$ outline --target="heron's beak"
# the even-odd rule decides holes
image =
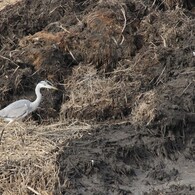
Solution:
[[[57,90],[59,89],[53,86],[51,86],[51,89]]]

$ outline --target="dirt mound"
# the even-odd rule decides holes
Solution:
[[[94,194],[98,193],[105,194],[122,194],[131,192],[130,185],[133,181],[136,176],[135,170],[137,166],[138,161],[145,158],[149,153],[146,148],[142,147],[143,146],[140,141],[135,148],[134,143],[135,139],[131,139],[135,136],[135,131],[131,131],[132,127],[130,126],[120,126],[121,130],[119,133],[118,127],[112,126],[114,127],[104,127],[99,129],[95,129],[87,135],[78,140],[73,141],[75,142],[70,142],[68,148],[64,148],[62,152],[58,156],[59,169],[60,188],[56,190],[56,194],[62,193],[63,194]],[[92,138],[95,137],[95,140]],[[131,159],[131,162],[128,161]]]
[[[82,133],[80,139],[68,138],[63,137],[64,142],[59,144],[58,139],[47,138],[56,146],[55,151],[59,152],[56,159],[55,187],[48,182],[49,187],[45,184],[37,187],[37,181],[34,182],[31,190],[38,192],[44,188],[57,194],[114,194],[161,193],[164,186],[169,184],[164,193],[174,192],[174,193],[194,191],[195,184],[186,172],[182,170],[185,164],[192,168],[194,160],[194,123],[195,119],[194,92],[194,82],[193,77],[195,73],[193,53],[195,49],[194,1],[130,1],[124,0],[119,2],[115,0],[83,1],[34,1],[25,0],[19,2],[0,11],[0,92],[1,108],[13,101],[23,97],[33,99],[34,95],[33,90],[38,81],[47,79],[53,82],[60,90],[54,94],[45,93],[46,98],[38,111],[32,117],[42,123],[47,119],[75,121],[81,120],[90,125],[95,126],[87,133]],[[63,126],[54,124],[53,131],[60,133]],[[174,186],[182,179],[186,180],[178,188]],[[6,188],[6,184],[0,187],[2,194]],[[28,168],[28,161],[22,165]],[[0,173],[0,178],[3,178],[3,173]],[[47,177],[42,180],[47,183]],[[45,178],[50,174],[46,172]],[[22,193],[27,193],[26,188]],[[18,164],[13,162],[14,167]],[[178,164],[174,165],[175,160]]]
[[[57,161],[59,169],[59,183],[56,183],[56,189],[54,194],[138,194],[162,194],[160,193],[173,194],[184,193],[194,194],[194,181],[193,183],[194,173],[193,169],[194,160],[187,161],[180,153],[181,150],[183,154],[188,154],[188,149],[181,148],[181,143],[164,138],[166,142],[163,143],[162,137],[158,136],[153,136],[147,132],[135,130],[133,126],[128,124],[124,125],[116,125],[101,126],[101,128],[95,128],[86,135],[86,133],[82,138],[72,141],[68,141],[57,157]],[[168,149],[169,151],[169,156],[174,156],[174,160],[158,156]],[[157,155],[156,151],[157,147],[159,150]]]

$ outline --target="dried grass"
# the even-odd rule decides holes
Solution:
[[[135,106],[132,111],[132,123],[135,125],[148,125],[155,119],[158,103],[158,96],[156,92],[152,90],[138,96],[137,96],[135,104]]]
[[[69,28],[70,33],[64,33],[64,36],[59,45],[59,49],[60,48],[70,54],[73,60],[78,64],[82,61],[85,63],[92,63],[97,66],[104,66],[105,71],[111,71],[112,67],[110,67],[110,63],[114,65],[121,54],[117,55],[117,50],[119,47],[119,45],[123,43],[125,38],[127,38],[129,44],[128,45],[132,42],[131,38],[125,37],[123,34],[126,27],[127,20],[125,10],[119,2],[119,5],[115,5],[112,9],[108,8],[104,5],[100,5],[99,6],[90,12],[83,16],[82,20],[77,23],[76,27],[74,26]],[[82,26],[83,30],[79,27]],[[84,23],[86,27],[84,28]],[[107,5],[105,1],[104,3]]]
[[[106,107],[112,105],[113,100],[112,102],[111,92],[116,89],[118,89],[121,87],[116,83],[115,83],[109,78],[102,78],[98,75],[96,69],[92,66],[89,65],[85,66],[79,66],[74,69],[70,80],[69,78],[68,80],[65,88],[69,90],[70,91],[69,100],[68,102],[65,102],[63,106],[61,111],[64,112],[71,110],[76,113],[80,112],[90,107],[93,112],[95,107],[95,109],[102,109],[102,105]]]
[[[0,148],[1,159],[0,160],[0,192],[6,195],[13,195],[18,194],[22,195],[31,194],[51,195],[54,189],[54,186],[58,180],[58,171],[56,168],[56,155],[60,145],[68,140],[81,137],[84,132],[89,130],[91,126],[87,124],[76,121],[71,123],[69,122],[63,123],[61,122],[46,126],[36,126],[30,123],[24,128],[27,130],[23,130],[15,125],[6,130],[3,138],[3,142]]]
[[[164,12],[157,12],[155,11],[150,13],[140,24],[140,29],[141,33],[143,36],[145,41],[146,41],[155,47],[158,47],[159,45],[163,45],[164,47],[173,48],[175,49],[181,47],[181,43],[186,37],[186,31],[189,35],[188,37],[193,41],[192,30],[192,26],[194,26],[193,21],[186,15],[184,13],[183,9],[179,8],[175,9],[177,10],[172,10]]]
[[[96,105],[103,101],[104,103],[111,104],[112,102],[110,95],[111,90],[113,90],[118,87],[117,86],[110,78],[99,78],[101,77],[97,75],[97,72],[93,66],[87,66],[83,67],[82,66],[75,68],[72,75],[72,79],[70,79],[67,85],[68,88],[71,88],[70,99],[70,101],[66,104],[64,104],[62,110],[67,109],[71,107],[78,108],[78,109],[92,105],[90,104]]]
[[[81,65],[74,68],[70,79],[69,77],[65,82],[66,83],[65,88],[69,93],[69,100],[65,102],[62,106],[61,113],[63,113],[66,117],[71,118],[94,119],[98,120],[98,116],[102,119],[107,118],[114,118],[118,116],[123,117],[123,111],[126,109],[130,109],[129,104],[131,100],[129,98],[131,93],[132,94],[137,92],[135,91],[139,88],[140,82],[138,81],[127,82],[131,74],[131,69],[125,69],[119,65],[117,69],[108,75],[110,76],[102,75],[98,74],[96,69],[93,65],[89,64],[87,65]]]

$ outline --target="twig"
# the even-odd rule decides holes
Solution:
[[[55,7],[54,9],[49,12],[49,14],[52,14],[56,9],[61,8],[63,9],[62,5]]]
[[[0,56],[0,57],[11,62],[12,63],[17,66],[18,69],[19,67],[15,62],[8,58],[1,55]]]
[[[167,47],[167,44],[165,39],[161,34],[161,39],[162,37],[164,47]]]
[[[124,18],[124,22],[123,27],[121,33],[121,35],[124,31],[125,30],[127,21],[125,11],[123,7],[122,6],[121,11],[122,13]]]
[[[6,127],[13,123],[14,121],[15,120],[8,122],[2,130],[0,136],[0,145],[2,140],[2,139],[4,131],[5,131]]]
[[[184,72],[179,74],[185,75],[186,74],[195,74],[195,71],[191,70],[193,71]]]
[[[127,20],[126,17],[125,11],[123,7],[122,6],[121,11],[122,13],[124,18],[124,22],[123,27],[121,33],[122,39],[120,43],[121,46],[124,41],[124,36],[122,35],[126,27]]]
[[[19,68],[19,66],[17,66],[14,71],[12,75],[14,75]]]
[[[165,66],[162,71],[158,78],[157,79],[155,83],[155,85],[157,85],[160,79],[164,72],[166,68],[166,66]]]
[[[77,62],[78,62],[71,51],[67,48],[68,51],[72,58]]]
[[[70,34],[71,32],[67,30],[67,29],[62,26],[62,24],[59,25],[61,26],[57,26],[62,29],[66,32]]]
[[[118,45],[118,44],[115,38],[113,37],[111,37],[116,45]]]
[[[192,83],[193,82],[190,82],[183,91],[180,96],[181,97],[189,87]]]
[[[27,190],[28,189],[33,192],[33,193],[37,195],[42,195],[34,189],[29,186],[27,186]]]
[[[67,125],[67,122],[63,123],[62,122],[58,123],[45,126],[45,128],[49,128],[56,127],[60,126]]]
[[[123,35],[122,34],[122,39],[120,43],[121,46],[124,41],[124,39],[125,39]]]
[[[83,25],[83,22],[77,17],[75,13],[74,14],[76,18],[79,23],[79,24]]]

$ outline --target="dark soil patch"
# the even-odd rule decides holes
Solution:
[[[81,139],[69,141],[59,154],[57,160],[59,171],[59,183],[56,184],[55,194],[159,194],[163,193],[168,194],[175,194],[179,193],[184,194],[194,194],[194,184],[193,179],[194,175],[194,171],[192,172],[194,160],[186,160],[190,150],[193,150],[193,144],[187,148],[185,144],[180,143],[176,141],[167,140],[162,143],[162,137],[153,136],[147,132],[135,130],[132,125],[110,125],[95,129],[82,137]],[[162,156],[163,152],[167,154],[167,159]],[[190,135],[193,137],[194,133]]]
[[[135,170],[140,159],[145,159],[149,154],[146,148],[145,149],[141,142],[131,148],[132,142],[131,138],[135,136],[135,132],[131,131],[132,127],[128,126],[126,127],[120,127],[122,129],[119,133],[118,128],[109,128],[97,129],[85,136],[81,139],[76,141],[73,143],[70,142],[68,148],[64,148],[63,152],[59,154],[58,160],[60,171],[59,169],[60,188],[56,191],[56,195],[60,193],[65,194],[118,194],[123,191],[126,192],[130,192],[130,187],[128,184],[132,183],[133,180],[136,176]]]

